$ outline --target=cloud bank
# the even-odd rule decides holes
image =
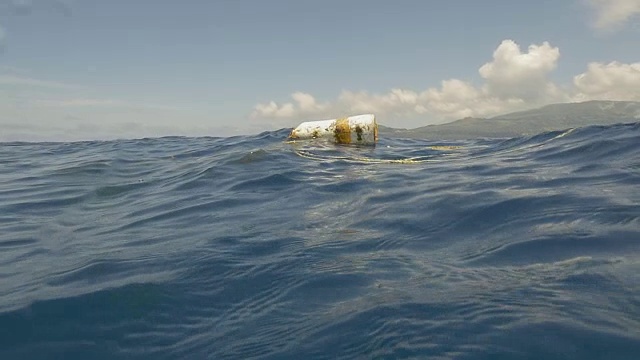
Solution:
[[[313,118],[329,118],[348,114],[370,112],[387,118],[400,117],[420,117],[422,126],[426,123],[440,123],[467,117],[487,117],[553,103],[594,100],[625,100],[640,101],[640,63],[627,64],[616,62],[587,64],[586,71],[575,76],[572,84],[562,87],[551,81],[550,75],[557,67],[561,51],[547,42],[530,45],[524,52],[514,40],[506,39],[494,50],[492,60],[479,67],[478,71],[483,81],[479,86],[460,79],[450,79],[442,81],[440,86],[419,90],[395,88],[384,94],[375,94],[364,91],[343,90],[334,101],[320,103],[312,94],[297,92],[291,95],[293,101],[280,104],[274,101],[257,104],[251,114],[251,118],[276,120],[283,126],[290,125],[290,119]]]
[[[596,19],[595,17],[594,27],[603,30],[610,30],[618,28],[622,26],[640,15],[640,0],[587,0],[589,4],[595,11]]]

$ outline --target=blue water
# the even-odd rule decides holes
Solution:
[[[436,142],[382,137],[377,147],[335,146],[320,142],[286,144],[287,130],[230,138],[167,138],[97,142],[0,144],[0,359],[597,359],[638,359],[640,355],[640,123],[542,133],[531,137]]]

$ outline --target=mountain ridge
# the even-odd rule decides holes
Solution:
[[[469,117],[442,124],[433,124],[410,129],[400,129],[387,126],[379,125],[380,136],[390,136],[412,138],[451,140],[459,140],[473,138],[484,138],[511,137],[536,134],[541,132],[558,130],[593,125],[609,125],[619,123],[640,121],[640,102],[629,101],[589,100],[591,101],[568,103],[555,103],[536,108],[504,114],[488,118],[477,118]]]

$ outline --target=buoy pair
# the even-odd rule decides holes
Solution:
[[[378,140],[378,127],[374,114],[363,114],[361,115],[349,116],[344,118],[314,121],[304,122],[290,132],[289,140],[301,140],[319,138],[329,139],[338,144],[375,145]]]

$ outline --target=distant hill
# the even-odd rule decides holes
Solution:
[[[640,102],[618,101],[586,101],[588,102],[554,104],[531,110],[511,113],[490,118],[467,118],[444,124],[425,126],[413,129],[397,129],[379,125],[379,131],[381,136],[429,139],[454,140],[474,138],[480,138],[513,137],[523,135],[532,135],[547,131],[560,130],[591,125],[605,125],[640,121]]]

